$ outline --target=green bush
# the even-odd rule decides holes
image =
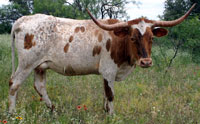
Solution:
[[[189,52],[192,56],[192,61],[196,63],[200,63],[200,37],[199,39],[200,33],[200,22],[198,18],[199,17],[196,17],[192,19],[189,19],[178,25],[174,27],[167,29],[169,30],[169,34],[166,37],[157,39],[156,37],[155,42],[155,44],[163,48],[164,49],[169,49],[174,48],[175,50],[178,46],[179,51],[177,52]]]
[[[6,33],[10,33],[11,31],[11,27],[12,27],[10,23],[3,22],[5,23],[1,23],[0,26],[0,34]]]

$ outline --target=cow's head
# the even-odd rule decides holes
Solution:
[[[127,41],[128,39],[129,45],[128,47],[134,56],[134,59],[136,59],[138,65],[144,68],[152,66],[151,51],[153,36],[160,37],[167,35],[168,31],[165,29],[159,27],[171,27],[179,24],[189,15],[196,4],[194,4],[187,13],[178,19],[171,21],[158,21],[150,20],[143,18],[136,19],[126,22],[121,22],[113,24],[105,24],[95,19],[88,10],[87,10],[90,16],[95,23],[101,28],[108,31],[113,31],[115,35],[121,38],[125,37]]]

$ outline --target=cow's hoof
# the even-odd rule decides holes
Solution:
[[[11,109],[9,108],[8,114],[12,115],[12,114],[16,112],[16,109]]]
[[[104,103],[104,108],[103,106],[104,111],[108,113],[110,109],[109,108],[108,104],[106,103]]]
[[[53,106],[52,104],[51,111],[52,112],[53,112],[55,108],[54,104]]]
[[[53,104],[52,106],[47,108],[51,109],[51,113],[52,112],[55,110],[55,106]]]
[[[107,106],[103,106],[105,107],[103,108],[106,113],[110,115],[113,115],[114,113],[115,112],[111,109],[106,105]]]

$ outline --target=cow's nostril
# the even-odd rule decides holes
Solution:
[[[152,65],[152,61],[151,62],[150,60],[149,65]]]
[[[141,61],[141,65],[145,65],[144,61]]]

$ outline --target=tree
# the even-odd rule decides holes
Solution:
[[[61,17],[77,19],[88,19],[90,18],[86,11],[87,7],[96,18],[108,18],[106,17],[113,18],[124,18],[128,19],[127,13],[126,13],[125,9],[125,5],[129,3],[136,4],[135,0],[103,0],[105,1],[99,0],[74,0],[73,2],[69,2],[66,0],[9,0],[11,4],[4,6],[0,7],[0,33],[5,33],[5,32],[9,33],[13,22],[22,16],[27,15],[39,13]]]
[[[20,10],[21,15],[27,15],[31,14],[33,10],[33,6],[34,0],[10,0],[8,1],[12,3],[10,4],[15,4],[21,7],[20,8],[21,12]]]
[[[187,12],[190,7],[195,3],[197,3],[197,4],[193,11],[190,15],[200,16],[200,1],[198,0],[166,0],[165,3],[165,8],[164,13],[162,17],[165,20],[173,20],[178,18],[184,14],[186,12]]]
[[[22,16],[31,14],[32,10],[32,6],[33,0],[9,0],[11,3],[9,5],[5,5],[1,7],[0,8],[0,34],[3,33],[10,33],[12,25],[13,22]]]
[[[200,63],[200,42],[199,38],[200,32],[200,23],[199,18],[200,16],[199,1],[195,0],[166,0],[165,3],[165,8],[164,13],[162,17],[162,19],[167,20],[173,20],[178,18],[182,16],[193,4],[197,2],[197,4],[195,8],[187,19],[182,23],[181,24],[171,28],[169,28],[169,34],[164,41],[159,44],[160,48],[161,54],[164,48],[165,49],[169,49],[173,48],[174,52],[174,55],[169,59],[165,58],[165,55],[163,54],[164,59],[167,64],[167,71],[171,66],[173,61],[176,57],[179,51],[183,51],[191,53],[193,62],[195,62]]]
[[[197,4],[193,11],[194,15],[199,17],[200,20],[200,1],[198,0],[190,0],[190,6],[192,6],[192,4],[197,3]]]
[[[99,0],[74,0],[73,2],[69,2],[65,0],[35,0],[34,3],[34,13],[41,13],[48,14],[56,16],[69,18],[80,19],[88,19],[90,18],[86,11],[86,8],[88,8],[96,18],[102,18],[102,19],[106,17],[113,18],[128,18],[128,17],[125,10],[125,5],[129,3],[131,3],[136,4],[135,0],[128,1],[126,0],[103,0],[105,1]]]
[[[179,37],[183,38],[182,39],[182,41],[184,41],[182,49],[187,50],[191,53],[193,62],[200,63],[200,38],[199,40],[200,32],[200,19],[199,21],[198,17],[194,17],[196,18],[193,18],[184,22],[184,24],[180,25],[180,29],[178,29],[179,31]]]
[[[99,0],[95,0],[97,1],[91,0],[74,0],[74,3],[72,5],[83,14],[85,13],[86,17],[86,18],[90,18],[89,17],[85,10],[87,8],[93,13],[96,18],[100,18],[102,19],[107,17],[112,18],[128,18],[127,14],[125,10],[125,5],[129,3],[136,4],[137,4],[135,0],[129,0],[131,1],[123,0],[103,0],[105,1]]]
[[[17,19],[22,16],[21,11],[23,11],[19,5],[17,4],[12,4],[8,5],[0,7],[0,28],[1,26],[0,30],[0,34],[3,33],[10,33],[11,29],[11,26],[13,22]]]
[[[51,15],[59,17],[64,17],[71,18],[72,16],[71,17],[72,13],[71,12],[72,8],[69,6],[65,5],[65,0],[34,0],[34,6],[33,4],[34,9],[33,10],[33,14],[37,13],[48,14],[46,15]]]

